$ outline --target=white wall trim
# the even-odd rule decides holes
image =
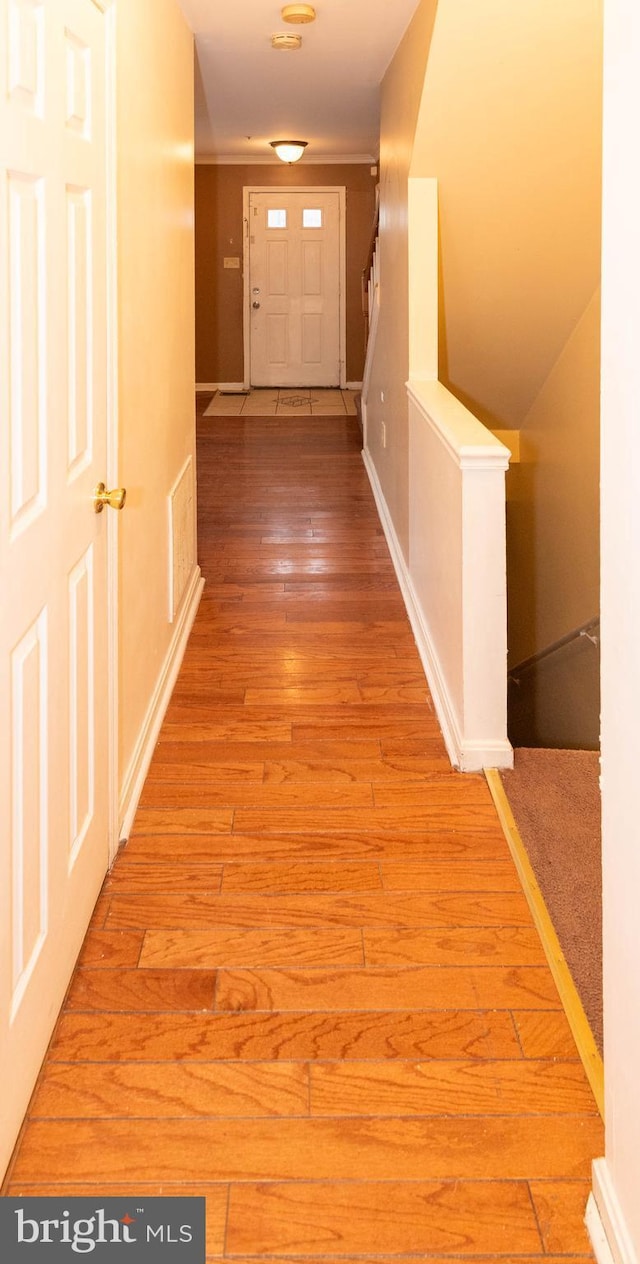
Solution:
[[[464,740],[459,728],[455,712],[447,688],[445,679],[427,622],[416,594],[370,454],[366,449],[362,454],[380,518],[426,677],[430,688],[448,755],[453,765],[464,771],[478,771],[485,767],[505,767],[512,765],[512,749],[508,741],[484,742]]]
[[[509,449],[486,427],[440,382],[433,379],[420,380],[412,378],[406,384],[409,399],[419,408],[423,418],[437,434],[440,441],[460,469],[507,470],[511,455]]]
[[[163,720],[178,674],[189,636],[198,608],[204,584],[199,566],[195,566],[175,628],[175,632],[154,690],[123,782],[120,798],[119,813],[120,826],[119,835],[120,840],[127,838],[131,830],[140,797]]]
[[[195,388],[196,392],[212,392],[219,391],[231,393],[244,393],[247,389],[242,382],[196,383]]]
[[[224,155],[195,155],[195,165],[224,165],[257,166],[271,167],[277,170],[281,163],[281,159],[274,162],[272,153],[268,153],[263,156],[259,155],[234,154]],[[313,165],[378,165],[378,158],[370,154],[360,154],[320,155],[312,157],[305,153],[304,166]]]
[[[104,12],[105,34],[106,107],[106,210],[107,258],[106,281],[107,329],[106,472],[108,487],[119,487],[119,442],[118,295],[117,180],[116,8],[110,0],[100,0],[98,7]],[[109,514],[107,525],[107,558],[108,720],[108,826],[109,864],[114,860],[118,845],[119,713],[119,514]]]
[[[589,1198],[585,1219],[595,1256],[599,1264],[639,1264],[639,1260],[626,1225],[613,1183],[609,1165],[605,1157],[594,1161],[592,1168],[593,1191]]]
[[[197,383],[195,387],[196,392],[200,393],[220,391],[231,393],[245,393],[249,388],[242,382],[210,383]],[[340,388],[352,391],[358,391],[363,389],[363,381],[347,381],[344,387]]]
[[[244,389],[251,389],[251,332],[249,208],[251,194],[271,193],[278,190],[283,193],[291,194],[298,193],[304,194],[337,193],[339,198],[339,357],[340,389],[347,389],[346,374],[346,186],[262,186],[244,185],[243,190],[243,323]]]

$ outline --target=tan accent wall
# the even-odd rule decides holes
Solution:
[[[408,332],[408,248],[407,225],[408,180],[437,0],[422,0],[389,67],[382,84],[381,111],[380,205],[381,211],[380,252],[380,282],[381,304],[375,355],[369,391],[367,441],[401,547],[406,556],[408,549],[408,409],[405,386],[409,365]],[[384,421],[386,446],[382,446],[382,425]]]
[[[599,612],[599,480],[600,290],[593,296],[522,424],[520,435],[520,461],[508,474],[509,656],[513,666],[594,618]]]
[[[509,589],[512,663],[597,614],[598,528],[598,365],[596,309],[590,304],[599,281],[600,249],[602,0],[486,0],[438,0],[436,17],[433,0],[423,0],[383,83],[381,154],[382,241],[380,334],[368,407],[368,443],[401,546],[408,551],[408,492],[405,381],[407,366],[406,173],[439,179],[439,379],[490,428],[522,428],[528,440],[522,471],[509,474]],[[415,93],[425,85],[416,124]]]
[[[522,422],[599,283],[600,251],[602,0],[485,0],[440,0],[415,143],[412,175],[438,176],[439,185],[441,274],[440,379],[485,422],[513,426]]]
[[[169,620],[167,495],[187,457],[194,452],[193,105],[193,41],[176,0],[129,0],[117,6],[118,252],[119,456],[120,477],[128,492],[128,502],[119,519],[120,565],[119,583],[120,783],[131,761],[174,632]]]
[[[196,380],[200,383],[239,382],[243,381],[243,188],[247,186],[284,187],[307,186],[346,186],[347,341],[346,372],[348,381],[361,381],[364,357],[364,326],[361,307],[360,276],[366,260],[373,218],[377,177],[371,175],[370,165],[304,165],[292,167],[285,165],[214,165],[198,164],[195,172],[196,210]],[[242,262],[239,270],[223,269],[224,256],[238,256]]]

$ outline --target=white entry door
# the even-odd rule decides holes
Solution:
[[[108,863],[109,850],[107,576],[107,513],[94,513],[92,491],[106,476],[106,448],[105,7],[96,0],[0,0],[0,527],[0,1084],[4,1093],[0,1130],[0,1173],[8,1160]]]
[[[341,385],[341,253],[340,192],[316,190],[290,192],[275,187],[268,192],[249,193],[249,300],[251,384],[257,386],[278,386],[325,387]]]

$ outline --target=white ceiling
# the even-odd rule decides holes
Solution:
[[[418,0],[317,0],[315,23],[295,26],[281,21],[281,3],[263,0],[178,0],[196,39],[196,155],[220,161],[278,162],[269,147],[269,141],[282,138],[306,139],[309,143],[303,162],[335,160],[376,161],[378,154],[379,114],[379,86],[385,71],[418,4]],[[298,52],[272,50],[270,37],[276,32],[301,33],[303,45]]]

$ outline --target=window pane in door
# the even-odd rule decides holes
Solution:
[[[267,211],[267,225],[268,229],[286,229],[287,225],[287,213],[286,209],[269,208]]]
[[[322,208],[304,208],[302,220],[303,228],[322,228]]]

